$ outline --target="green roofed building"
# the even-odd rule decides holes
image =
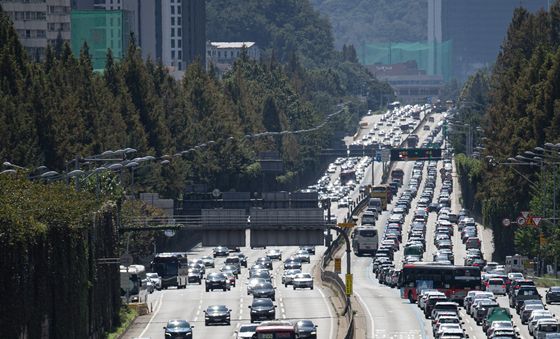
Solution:
[[[71,44],[72,50],[75,55],[79,55],[81,49],[84,43],[87,42],[93,65],[94,70],[101,71],[105,68],[106,58],[108,50],[111,49],[114,59],[118,60],[122,59],[127,48],[130,36],[131,26],[129,22],[127,12],[122,10],[74,10],[71,14],[72,31],[71,34]]]

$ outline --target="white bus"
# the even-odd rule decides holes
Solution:
[[[370,226],[359,226],[354,229],[352,236],[352,245],[354,253],[358,256],[367,253],[374,255],[377,251],[379,242],[377,228]]]
[[[146,303],[148,298],[147,281],[145,267],[142,265],[131,265],[127,267],[122,265],[120,267],[120,276],[121,298],[126,302]]]

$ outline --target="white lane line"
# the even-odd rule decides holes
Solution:
[[[335,339],[335,337],[333,336],[334,326],[333,327],[334,318],[331,309],[330,305],[327,302],[326,296],[324,294],[321,289],[317,289],[321,295],[328,311],[330,320],[330,327],[329,338],[331,339]]]
[[[367,312],[370,319],[371,331],[371,337],[373,338],[375,335],[375,329],[374,318],[372,313],[367,305],[363,299],[360,295],[355,289],[353,292],[357,297],[360,302]]]
[[[163,302],[163,297],[165,293],[165,290],[160,296],[158,305],[156,308],[156,310],[152,316],[144,329],[139,336],[139,337],[143,337],[145,333],[146,332],[156,316],[159,312],[162,306]]]

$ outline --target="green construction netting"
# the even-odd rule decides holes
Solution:
[[[416,61],[419,69],[425,71],[427,75],[439,75],[443,76],[444,80],[449,80],[452,76],[452,40],[440,43],[418,42],[403,43],[401,42],[397,43],[393,42],[385,43],[368,43],[364,44],[358,48],[358,56],[361,62],[366,65],[381,64],[394,64],[403,63],[409,61]]]
[[[105,66],[107,50],[111,48],[114,60],[120,60],[123,56],[128,44],[129,31],[126,12],[119,10],[113,10],[109,11],[101,10],[82,10],[71,12],[71,44],[72,50],[75,55],[79,55],[80,51],[85,41],[87,42],[92,60],[94,70],[103,70]]]

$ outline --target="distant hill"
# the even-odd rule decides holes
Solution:
[[[344,44],[353,44],[357,47],[364,43],[370,42],[409,41],[425,41],[427,33],[427,0],[311,0],[312,5],[330,19],[335,39],[335,45],[339,48]]]

